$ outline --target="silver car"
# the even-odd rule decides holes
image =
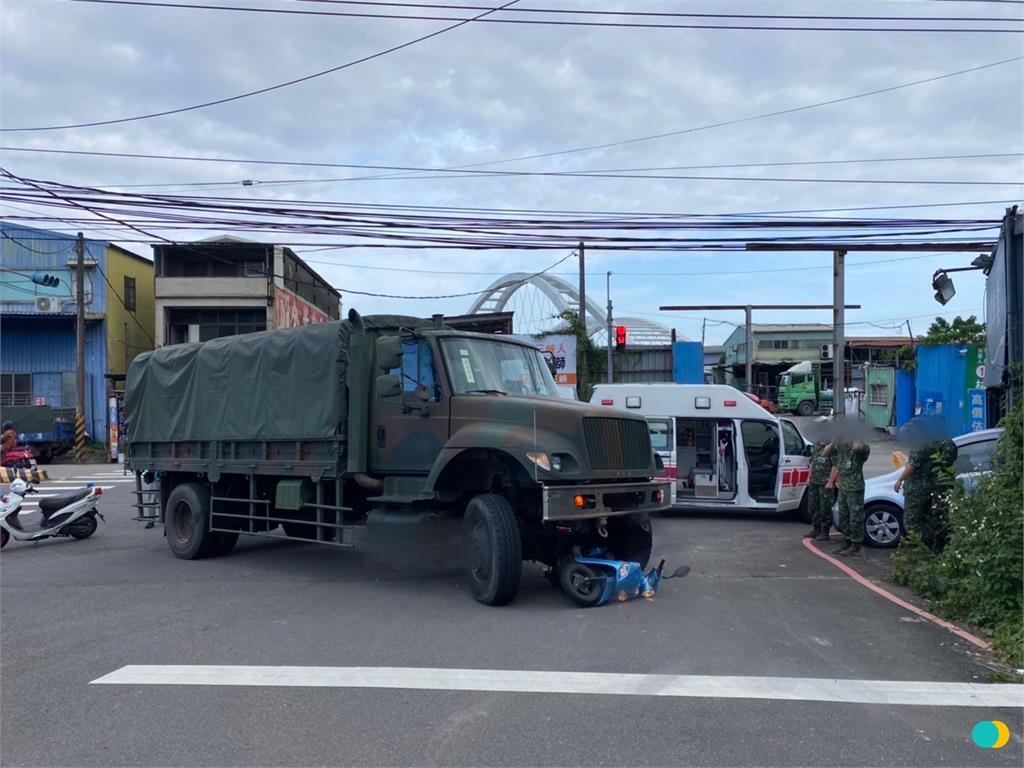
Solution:
[[[891,548],[896,546],[900,536],[906,532],[903,525],[904,503],[904,494],[894,490],[894,485],[904,469],[900,468],[890,473],[867,479],[865,483],[865,542],[876,547]],[[991,458],[1003,428],[994,428],[970,433],[953,438],[958,450],[958,456],[953,466],[960,481],[969,483],[982,473],[991,471]],[[833,508],[833,522],[838,530],[838,503]]]

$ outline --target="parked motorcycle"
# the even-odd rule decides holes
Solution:
[[[28,512],[20,514],[22,505],[26,496],[39,492],[19,477],[10,483],[8,494],[0,497],[0,548],[6,545],[10,538],[21,541],[35,541],[49,537],[68,536],[77,539],[85,539],[92,535],[98,527],[97,517],[106,520],[97,508],[98,499],[102,494],[102,488],[89,483],[85,488],[40,499],[38,512]],[[38,515],[39,519],[31,519]]]
[[[0,466],[11,469],[37,469],[37,464],[36,458],[30,448],[21,446],[0,454]]]

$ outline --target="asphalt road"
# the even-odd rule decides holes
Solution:
[[[1024,762],[1021,708],[871,704],[709,697],[681,698],[518,692],[298,687],[89,685],[92,681],[130,664],[422,667],[870,680],[985,682],[995,665],[987,654],[865,589],[801,546],[802,523],[773,517],[684,515],[655,520],[655,555],[693,567],[688,578],[664,583],[656,599],[578,610],[528,566],[519,599],[505,608],[486,608],[472,601],[456,565],[445,559],[413,564],[382,561],[376,553],[243,538],[231,556],[191,563],[171,557],[159,526],[149,531],[130,520],[128,484],[116,484],[101,500],[107,523],[88,541],[53,539],[37,544],[9,543],[0,559],[1,763],[6,766],[477,765],[740,765],[1019,766]],[[969,735],[976,721],[997,719],[1010,725],[1011,741],[999,751],[975,748]],[[881,552],[856,567],[870,573],[884,572]]]

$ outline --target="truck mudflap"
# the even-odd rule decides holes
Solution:
[[[544,521],[562,521],[619,516],[637,513],[646,513],[667,509],[670,505],[670,482],[654,481],[650,482],[570,486],[544,486],[542,493]]]

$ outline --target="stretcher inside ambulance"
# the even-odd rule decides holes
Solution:
[[[648,421],[653,447],[664,463],[667,477],[674,480],[671,502],[674,506],[709,508],[724,506],[747,509],[786,511],[801,508],[810,476],[810,446],[792,421],[770,414],[736,388],[722,385],[664,384],[598,384],[595,388],[591,403],[641,413]]]

